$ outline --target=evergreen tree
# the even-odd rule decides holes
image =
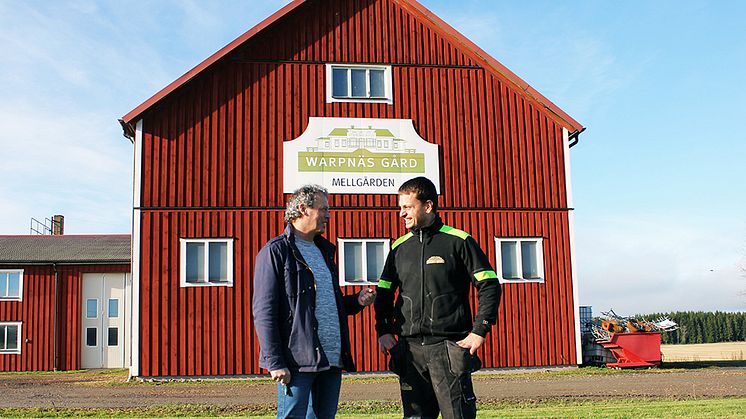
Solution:
[[[677,330],[662,334],[661,343],[670,344],[714,343],[740,341],[746,340],[746,312],[727,313],[718,311],[714,312],[685,312],[655,313],[647,315],[636,315],[635,318],[651,321],[664,317],[668,317],[680,326]]]

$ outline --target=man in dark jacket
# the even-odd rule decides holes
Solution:
[[[496,319],[501,290],[497,277],[486,256],[472,237],[463,231],[444,225],[437,213],[437,192],[432,182],[423,176],[406,181],[399,189],[400,214],[409,233],[395,241],[385,263],[378,285],[378,296],[375,302],[376,326],[380,351],[390,354],[390,367],[399,377],[405,418],[436,418],[440,412],[444,418],[476,418],[476,402],[471,379],[471,372],[478,368],[479,361],[475,354],[482,345]],[[469,302],[469,290],[472,285],[476,288],[479,302],[478,311],[474,320]],[[398,289],[398,298],[393,302]]]
[[[288,202],[285,217],[287,226],[283,234],[269,241],[256,256],[253,298],[254,325],[260,345],[260,366],[269,370],[272,379],[278,382],[278,418],[331,418],[335,416],[338,403],[342,369],[355,371],[350,349],[347,316],[358,313],[375,299],[375,291],[368,288],[353,296],[343,296],[338,283],[337,269],[334,261],[335,247],[322,236],[329,218],[328,195],[326,189],[316,185],[307,185],[295,191]]]

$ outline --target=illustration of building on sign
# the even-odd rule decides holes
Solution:
[[[316,147],[308,147],[306,150],[316,152],[339,151],[354,151],[360,149],[365,149],[372,152],[400,152],[415,153],[416,149],[403,149],[405,140],[398,138],[388,129],[384,129],[374,128],[370,126],[366,128],[358,128],[352,126],[349,128],[336,128],[331,131],[327,137],[321,137],[316,140]]]

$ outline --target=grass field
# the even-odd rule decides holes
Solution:
[[[715,361],[731,361],[746,360],[746,342],[728,342],[726,343],[700,344],[674,345],[661,345],[661,352],[663,356],[663,362]]]
[[[550,398],[542,396],[524,397],[520,399],[486,399],[479,404],[479,418],[723,418],[746,418],[746,399],[742,392],[712,393],[708,396],[660,392],[670,396],[639,396],[646,393],[608,393],[609,397],[580,392],[576,395]],[[662,348],[667,357],[661,368],[641,370],[620,370],[592,367],[539,371],[485,372],[474,376],[475,383],[501,376],[512,382],[534,380],[538,377],[555,381],[574,376],[618,376],[622,378],[641,374],[660,376],[694,371],[701,378],[701,371],[709,371],[717,375],[716,382],[723,382],[718,367],[739,368],[746,366],[742,353],[746,353],[746,344],[714,344],[691,348],[695,345],[678,345]],[[150,407],[118,408],[34,408],[28,407],[0,408],[0,417],[237,417],[274,418],[274,405],[266,402],[249,404],[218,405],[196,400],[191,404],[156,404]],[[49,375],[51,383],[61,377],[63,382],[75,381],[75,386],[125,387],[144,388],[166,385],[162,389],[176,389],[179,394],[186,391],[182,386],[222,385],[230,386],[247,380],[189,381],[174,381],[165,383],[126,381],[127,371],[122,370],[45,373],[1,373],[0,377],[6,375],[27,376],[31,377]],[[338,418],[401,418],[399,401],[391,400],[348,400],[341,403]],[[354,382],[374,385],[394,381],[394,377],[383,375],[344,377],[348,385]],[[696,357],[694,362],[676,360],[673,354],[679,357]],[[708,361],[705,356],[724,360]],[[269,379],[257,379],[253,382],[263,382]],[[40,385],[44,385],[44,377],[40,377]],[[34,406],[30,403],[16,406]],[[71,379],[84,378],[79,382]],[[722,397],[723,393],[734,396]],[[8,396],[13,397],[13,389]]]
[[[719,398],[721,399],[687,400],[636,399],[595,401],[583,400],[512,402],[505,402],[480,406],[478,417],[483,418],[668,418],[732,418],[743,417],[746,407],[746,398]],[[0,409],[0,416],[5,417],[236,417],[274,418],[273,411],[269,408],[243,407],[218,408],[213,406],[193,405],[178,405],[136,409]],[[399,407],[395,402],[365,402],[345,403],[341,406],[338,418],[401,418]]]

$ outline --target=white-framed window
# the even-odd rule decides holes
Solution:
[[[21,354],[21,335],[22,329],[21,322],[0,322],[0,353],[5,354]]]
[[[23,270],[18,269],[14,270],[0,270],[0,300],[22,301],[23,292]]]
[[[108,330],[108,337],[107,346],[112,347],[120,346],[119,345],[119,328],[115,327],[109,327]]]
[[[193,239],[180,239],[180,282],[182,287],[203,286],[233,286],[233,239]]]
[[[340,285],[355,285],[374,284],[378,282],[387,256],[390,248],[390,239],[369,239],[350,238],[348,239],[338,239],[339,251],[339,269]]]
[[[97,347],[98,345],[98,338],[97,334],[98,330],[96,327],[87,327],[86,330],[86,346],[89,347]]]
[[[544,282],[545,278],[544,274],[543,251],[543,238],[501,238],[495,237],[496,251],[497,259],[496,264],[498,276],[501,283],[520,282]]]
[[[86,312],[86,319],[94,319],[98,318],[98,312],[99,314],[98,305],[98,299],[92,298],[90,298],[86,300],[86,304],[85,308]]]
[[[369,102],[393,104],[391,66],[379,65],[333,64],[326,64],[326,83],[327,103],[338,102]]]
[[[119,316],[119,299],[109,299],[108,302],[108,318],[118,318]]]

